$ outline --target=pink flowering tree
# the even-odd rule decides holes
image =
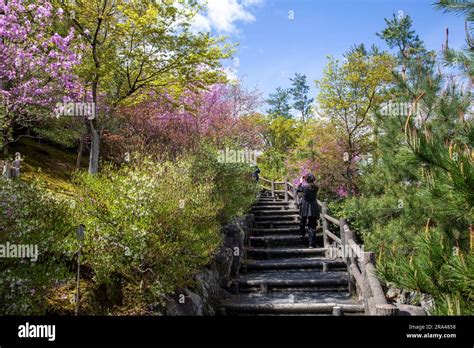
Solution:
[[[108,134],[106,138],[109,151],[121,156],[125,152],[136,151],[144,149],[149,153],[174,156],[185,151],[192,151],[198,149],[205,141],[221,149],[227,146],[259,150],[261,143],[258,128],[254,126],[249,117],[259,104],[259,95],[254,92],[248,92],[239,86],[222,84],[215,84],[207,90],[199,92],[189,90],[185,92],[176,100],[167,95],[160,95],[150,94],[146,101],[133,106],[122,108],[119,113],[122,126],[119,134]]]
[[[55,32],[53,22],[62,16],[62,12],[55,11],[49,1],[39,0],[32,2],[21,0],[0,0],[0,122],[1,136],[0,143],[5,156],[8,152],[8,145],[15,140],[13,132],[27,127],[49,113],[54,109],[54,105],[64,97],[73,97],[81,92],[73,71],[75,66],[79,63],[80,58],[72,46],[74,32],[73,28],[64,36]]]
[[[334,124],[320,120],[310,120],[306,125],[303,132],[294,149],[292,149],[285,163],[290,178],[296,184],[301,176],[310,172],[314,174],[322,196],[330,198],[340,198],[348,195],[347,161],[345,163],[345,148],[339,131],[335,128]],[[354,156],[350,167],[355,176],[357,172],[357,156]],[[355,193],[354,189],[351,193]]]

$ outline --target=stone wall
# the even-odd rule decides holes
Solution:
[[[230,296],[231,278],[238,274],[245,255],[244,247],[253,227],[254,217],[252,213],[245,216],[237,218],[231,223],[225,226],[221,230],[223,237],[223,245],[216,253],[212,262],[194,276],[195,286],[178,291],[171,296],[167,296],[164,312],[165,315],[174,316],[180,316],[184,315],[193,316],[209,316],[218,315],[221,301]]]
[[[416,292],[400,289],[392,284],[386,289],[385,293],[387,300],[399,308],[401,316],[426,316],[433,304],[431,296],[424,294],[420,294]]]

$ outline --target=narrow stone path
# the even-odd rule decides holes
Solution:
[[[333,259],[325,257],[326,248],[308,248],[308,238],[299,236],[299,212],[281,197],[272,197],[267,193],[263,193],[252,211],[255,215],[255,226],[246,249],[246,256],[239,275],[233,282],[234,295],[223,303],[226,315],[363,315],[365,306],[349,293],[347,268],[342,259]],[[322,232],[318,230],[318,246],[322,245]]]

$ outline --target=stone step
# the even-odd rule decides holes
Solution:
[[[255,236],[271,235],[292,234],[299,234],[300,230],[299,225],[292,225],[288,227],[275,227],[271,228],[265,227],[257,227],[252,229],[253,233],[251,233]],[[317,226],[316,230],[318,234],[322,233],[322,226]]]
[[[290,226],[299,226],[299,222],[297,221],[289,221],[271,220],[256,220],[255,222],[255,226],[257,227],[270,226],[277,226],[281,227],[285,226],[289,227]]]
[[[271,194],[265,195],[260,195],[259,199],[275,199],[284,200],[284,194],[278,194],[276,193],[272,196]]]
[[[263,205],[257,206],[259,205],[254,205],[251,210],[254,213],[256,213],[267,210],[278,211],[284,211],[294,209],[287,205]]]
[[[288,258],[264,260],[258,260],[248,259],[244,260],[241,270],[249,272],[264,270],[303,269],[316,269],[323,270],[323,264],[326,264],[328,270],[339,271],[347,271],[346,264],[342,259],[333,259],[321,257],[316,257],[312,258]]]
[[[257,214],[255,215],[255,219],[259,220],[274,220],[278,221],[283,220],[298,220],[298,222],[300,218],[299,214],[292,214],[285,210],[280,211],[274,211],[273,214]]]
[[[364,313],[364,305],[356,300],[347,292],[317,292],[309,293],[308,292],[297,292],[274,293],[261,294],[257,293],[243,295],[239,294],[232,297],[223,303],[227,315],[236,315],[249,314],[253,315],[268,314],[289,314],[293,315],[298,314],[303,315],[314,314],[326,314],[331,315],[335,306],[340,307],[343,314],[358,314],[360,315]]]
[[[247,257],[252,259],[261,259],[284,258],[294,257],[309,256],[322,256],[329,249],[325,248],[247,248]]]
[[[268,200],[270,201],[261,201],[257,202],[256,206],[267,206],[265,205],[272,206],[285,206],[289,205],[289,202],[281,201],[280,200],[274,201]]]
[[[281,234],[275,235],[271,234],[262,236],[251,236],[249,239],[249,245],[252,247],[269,247],[282,246],[293,247],[297,246],[302,247],[307,247],[309,242],[308,240],[308,236],[302,237],[299,233],[299,228],[297,233],[289,234]],[[316,237],[316,243],[322,244],[322,233],[318,233]]]
[[[277,215],[256,215],[255,217],[255,221],[286,221],[290,220],[291,221],[295,221],[299,222],[299,215],[294,214],[290,214],[284,213],[285,214]]]
[[[277,216],[278,218],[285,215],[297,215],[299,214],[299,210],[295,209],[288,209],[284,210],[278,209],[279,210],[273,209],[275,210],[256,210],[255,213],[256,217],[259,216]]]
[[[265,292],[272,291],[273,288],[295,289],[302,288],[308,289],[317,288],[322,290],[327,289],[342,288],[347,290],[348,284],[348,279],[347,274],[340,272],[323,272],[313,269],[305,270],[270,270],[240,275],[233,282],[233,288],[239,291],[245,290]]]
[[[294,226],[290,227],[269,228],[253,228],[253,235],[256,236],[270,235],[289,234],[300,234],[300,230],[299,226]]]

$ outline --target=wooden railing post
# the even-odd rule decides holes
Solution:
[[[324,248],[327,249],[326,258],[329,254],[329,248],[335,243],[337,247],[335,256],[343,259],[347,266],[348,280],[348,285],[350,293],[356,293],[364,299],[365,314],[389,316],[399,315],[399,311],[397,307],[391,304],[388,304],[381,284],[376,275],[375,269],[374,254],[370,252],[364,252],[362,248],[356,243],[354,233],[350,228],[345,218],[338,219],[333,217],[328,214],[328,209],[327,202],[317,202],[321,209],[321,216],[323,228],[323,238]],[[340,237],[329,231],[329,222],[340,227]],[[323,271],[328,268],[323,265]]]
[[[288,202],[289,198],[288,193],[288,178],[286,178],[285,181],[284,185],[285,187],[284,192],[285,190],[284,194],[284,198],[285,202]]]
[[[342,248],[343,258],[347,265],[347,268],[349,280],[348,284],[349,286],[349,290],[351,293],[355,291],[355,285],[353,279],[351,268],[351,264],[353,263],[353,259],[351,255],[353,251],[349,243],[349,240],[353,240],[353,234],[349,227],[347,223],[347,219],[341,217],[340,222],[340,232],[342,243]]]
[[[343,226],[347,224],[347,220],[343,218],[341,218],[340,220],[339,218],[340,226],[340,240],[341,238],[343,248],[345,248],[348,243],[346,239],[345,231]],[[343,258],[345,258],[344,255]]]
[[[325,217],[328,211],[327,204],[325,201],[321,203],[321,213],[323,232],[323,244],[324,248],[329,248],[329,238],[326,234],[326,232],[328,229],[328,222]]]
[[[275,195],[275,182],[273,178],[271,181],[271,196],[274,197]]]

